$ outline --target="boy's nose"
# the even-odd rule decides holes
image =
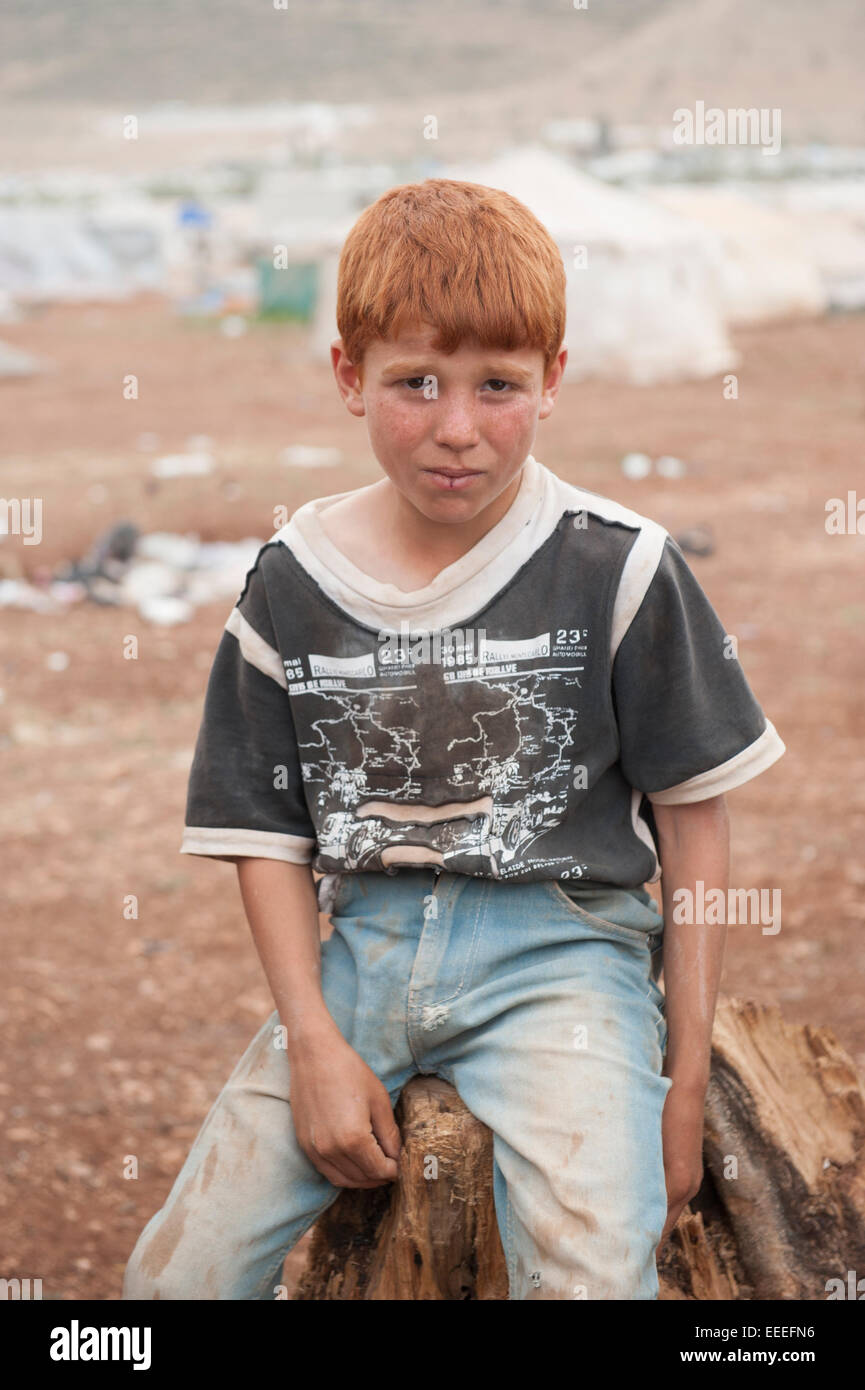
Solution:
[[[457,450],[466,448],[479,442],[479,432],[477,426],[473,402],[457,399],[446,401],[439,399],[433,436],[434,442],[442,446]]]

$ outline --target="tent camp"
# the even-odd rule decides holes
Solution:
[[[760,205],[754,199],[723,186],[697,185],[676,185],[647,189],[651,197],[664,207],[718,233],[724,252],[719,268],[719,295],[727,322],[733,325],[765,322],[803,315],[818,315],[827,309],[828,295],[811,249],[792,215]]]
[[[716,238],[703,228],[640,196],[611,188],[575,169],[568,160],[541,147],[521,147],[482,165],[445,167],[440,175],[503,188],[526,203],[550,231],[559,246],[567,274],[567,342],[569,357],[566,378],[605,377],[642,384],[718,374],[736,364],[717,300],[718,263],[722,252]],[[332,254],[321,280],[322,294],[313,337],[313,352],[323,358],[336,331],[334,312],[336,256]]]

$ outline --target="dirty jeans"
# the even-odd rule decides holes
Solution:
[[[393,1103],[414,1074],[437,1074],[452,1083],[467,1106],[493,1133],[495,1210],[507,1264],[510,1299],[657,1299],[655,1252],[667,1212],[660,1119],[671,1081],[661,1074],[667,1037],[663,995],[658,986],[663,922],[646,890],[570,884],[568,894],[553,880],[519,883],[404,866],[398,873],[362,872],[337,876],[330,938],[322,943],[322,988],[327,1007],[343,1035],[383,1083]],[[274,1011],[257,1033],[217,1097],[164,1205],[144,1227],[125,1271],[123,1299],[258,1300],[277,1298],[284,1256],[342,1191],[317,1171],[296,1142],[289,1099],[290,1064],[277,1042],[279,1018]]]

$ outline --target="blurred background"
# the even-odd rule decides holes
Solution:
[[[780,1005],[787,1019],[828,1025],[865,1068],[861,936],[865,926],[865,710],[862,702],[865,534],[857,532],[857,498],[865,493],[865,12],[856,0],[618,0],[615,5],[513,0],[332,0],[264,5],[255,0],[149,0],[147,6],[5,0],[0,49],[0,689],[5,983],[1,999],[2,1276],[42,1278],[45,1299],[115,1299],[136,1234],[164,1199],[211,1102],[272,1004],[243,916],[233,866],[178,856],[188,772],[213,651],[257,549],[302,501],[371,483],[380,475],[363,427],[341,408],[328,366],[339,246],[359,210],[392,184],[444,174],[498,185],[523,198],[556,236],[568,274],[569,378],[533,452],[557,474],[653,516],[675,535],[737,645],[746,675],[789,749],[779,765],[731,795],[734,887],[782,889],[782,931],[731,926],[723,991]],[[843,501],[847,526],[826,530],[830,499]]]

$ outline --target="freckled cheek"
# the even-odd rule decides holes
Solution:
[[[432,422],[430,414],[418,409],[417,402],[410,405],[404,405],[397,403],[377,403],[368,413],[369,429],[372,440],[380,439],[404,447],[424,438],[431,428]]]
[[[480,427],[487,438],[491,440],[511,440],[522,435],[531,435],[535,428],[537,422],[538,400],[524,397],[511,402],[506,406],[499,406],[480,415]]]

